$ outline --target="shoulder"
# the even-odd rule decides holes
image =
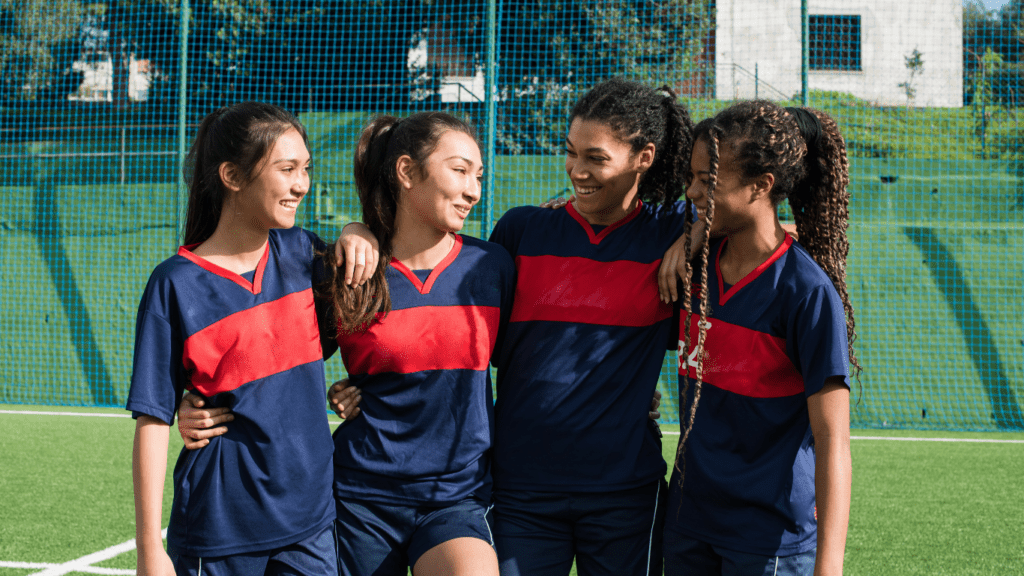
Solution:
[[[500,218],[496,224],[496,229],[500,227],[513,229],[525,227],[531,222],[539,219],[546,220],[562,214],[566,211],[564,208],[555,209],[532,206],[519,206],[509,210]]]
[[[787,253],[785,265],[787,279],[791,282],[798,293],[808,293],[819,290],[831,291],[839,297],[831,280],[808,252],[795,240]]]
[[[140,310],[165,318],[175,305],[179,289],[184,288],[181,292],[188,293],[188,286],[193,285],[197,279],[203,272],[201,268],[180,255],[175,255],[165,260],[155,267],[149,278],[140,303]]]
[[[465,235],[460,235],[463,242],[462,255],[470,259],[486,262],[493,266],[504,269],[510,269],[514,271],[514,261],[506,248],[500,244]]]
[[[283,250],[295,250],[304,253],[311,253],[325,246],[323,242],[315,233],[296,226],[288,229],[272,229],[268,232],[270,241],[275,243]]]

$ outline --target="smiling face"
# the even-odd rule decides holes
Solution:
[[[765,184],[758,179],[745,183],[736,167],[731,146],[720,143],[716,186],[714,192],[714,217],[710,231],[711,237],[728,236],[754,225],[756,212],[764,202],[759,187]],[[686,197],[693,201],[700,218],[704,218],[704,213],[708,205],[707,194],[711,165],[707,137],[702,137],[695,142],[691,156],[691,169],[690,182],[686,191]]]
[[[237,191],[237,207],[258,226],[268,229],[275,228],[289,228],[294,226],[297,208],[310,187],[310,155],[302,137],[296,129],[291,128],[281,135],[263,162],[255,179]]]
[[[483,168],[479,147],[471,135],[455,130],[448,130],[441,135],[433,152],[416,168],[407,155],[399,159],[398,168],[403,189],[399,201],[400,211],[407,210],[413,214],[422,222],[444,232],[457,232],[463,228],[464,222],[473,207],[480,200]]]
[[[623,218],[635,208],[638,200],[638,187],[642,175],[650,166],[653,161],[655,150],[654,144],[649,144],[635,154],[630,144],[620,139],[607,123],[594,120],[582,120],[578,118],[572,121],[566,140],[566,152],[565,167],[573,185],[576,198],[574,205],[576,209],[589,223],[597,225],[610,225]]]

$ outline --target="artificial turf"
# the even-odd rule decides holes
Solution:
[[[852,576],[971,575],[1024,575],[1024,444],[901,441],[857,439],[853,441],[854,485],[845,574]],[[0,414],[0,554],[0,562],[66,562],[134,538],[134,520],[131,475],[131,449],[135,423],[131,419],[13,414]],[[956,433],[903,430],[854,430],[855,436],[894,436],[1024,440],[1024,433]],[[134,569],[135,553],[127,553],[94,565],[122,569]],[[668,434],[664,448],[666,458],[672,458],[678,436]],[[52,407],[0,405],[0,410],[56,410]],[[15,576],[39,571],[0,567],[0,576]],[[181,444],[172,437],[168,470]],[[115,409],[73,409],[86,412],[124,413]],[[169,510],[170,484],[168,480],[164,512]],[[665,432],[678,431],[678,427],[668,425]]]

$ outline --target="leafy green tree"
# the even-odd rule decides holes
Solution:
[[[82,22],[86,15],[85,5],[74,0],[0,0],[0,98],[8,103],[60,99],[80,83],[82,75],[71,68],[79,54],[78,48]]]

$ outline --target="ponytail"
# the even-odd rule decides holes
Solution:
[[[693,124],[686,108],[679,103],[676,93],[666,85],[658,90],[660,111],[664,118],[664,129],[662,138],[656,143],[656,153],[654,161],[642,178],[639,185],[639,194],[642,200],[663,204],[666,208],[678,200],[685,190],[693,142]]]

